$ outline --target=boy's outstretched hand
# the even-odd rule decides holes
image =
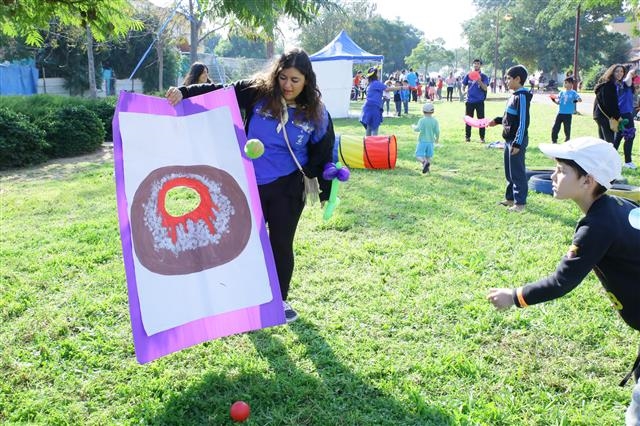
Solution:
[[[509,308],[514,305],[512,294],[512,290],[507,288],[490,288],[487,298],[497,309],[501,310]]]

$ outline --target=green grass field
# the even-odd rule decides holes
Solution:
[[[474,143],[464,143],[463,104],[436,103],[442,134],[429,175],[423,175],[413,157],[416,135],[409,126],[421,116],[419,104],[411,103],[411,116],[385,119],[379,134],[396,134],[399,143],[397,167],[392,170],[353,170],[350,181],[340,186],[341,203],[331,221],[323,222],[320,208],[307,206],[295,242],[297,256],[290,300],[301,317],[296,323],[207,342],[141,366],[135,360],[116,210],[113,162],[76,164],[57,174],[37,173],[47,167],[0,174],[0,424],[79,424],[228,425],[230,403],[242,399],[252,406],[251,425],[621,425],[632,387],[617,387],[636,356],[638,338],[612,310],[599,283],[592,274],[577,289],[562,299],[522,310],[496,311],[484,298],[490,286],[518,286],[551,273],[568,248],[580,210],[570,201],[558,201],[545,194],[530,193],[526,212],[512,215],[495,205],[504,195],[502,150],[484,148],[473,131]],[[535,147],[548,140],[557,107],[533,104],[527,162],[530,168],[553,166]],[[356,119],[337,119],[336,132],[344,136],[362,137],[365,132]],[[595,125],[589,116],[574,116],[573,136],[595,135]],[[488,117],[502,115],[504,101],[487,102]],[[640,171],[623,171],[630,184],[640,185]],[[501,127],[487,130],[487,142],[500,140]],[[637,142],[633,159],[639,163]]]

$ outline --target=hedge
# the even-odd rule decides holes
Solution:
[[[12,168],[29,166],[44,162],[48,159],[44,151],[49,147],[45,141],[45,133],[30,121],[27,116],[15,112],[0,106],[0,170]]]

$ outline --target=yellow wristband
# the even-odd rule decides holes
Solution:
[[[516,290],[516,294],[520,307],[524,308],[528,306],[528,305],[525,301],[522,292],[522,287],[521,287]]]

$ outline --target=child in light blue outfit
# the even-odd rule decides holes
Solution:
[[[571,77],[567,77],[564,81],[564,90],[560,92],[558,96],[551,98],[553,102],[559,105],[559,110],[552,128],[551,137],[552,143],[557,143],[559,133],[561,125],[564,125],[565,142],[571,138],[571,132],[572,116],[576,109],[576,102],[583,102],[577,92],[573,89],[574,79]]]
[[[411,92],[407,81],[406,78],[403,82],[403,83],[402,87],[400,91],[400,95],[402,102],[402,103],[404,110],[404,114],[408,116],[408,105],[411,98]]]
[[[414,131],[419,132],[418,141],[415,154],[416,158],[422,165],[422,173],[425,174],[430,170],[431,160],[434,154],[434,145],[438,142],[440,133],[439,124],[437,120],[433,117],[434,109],[434,105],[431,103],[425,103],[423,106],[423,117],[418,121],[417,125],[413,126]]]

